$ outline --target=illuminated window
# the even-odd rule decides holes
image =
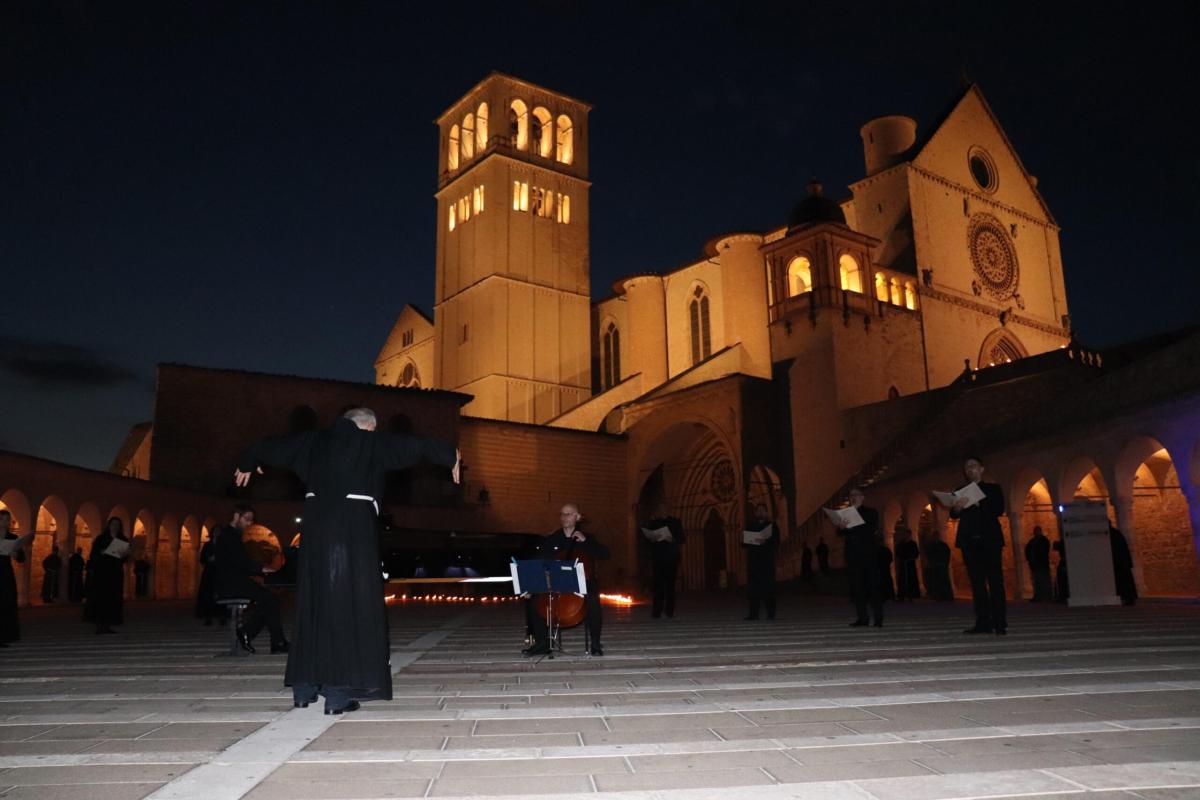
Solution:
[[[887,302],[889,297],[887,278],[881,272],[875,273],[875,295],[876,299],[882,302]]]
[[[460,221],[465,222],[470,218],[470,205],[465,197],[459,199],[458,204],[458,214]]]
[[[917,294],[915,284],[911,281],[905,281],[904,288],[905,307],[910,310],[915,310],[917,307]]]
[[[793,297],[810,291],[812,287],[811,265],[809,259],[803,256],[797,256],[790,261],[787,269],[788,291],[788,296]]]
[[[709,313],[709,298],[703,287],[697,286],[693,293],[693,297],[689,304],[689,311],[692,359],[693,365],[711,356],[711,333]]]
[[[569,166],[573,161],[573,131],[571,119],[565,115],[561,115],[557,118],[556,137],[556,160]]]
[[[465,323],[461,326],[460,337],[460,343],[466,343],[469,339],[469,323]]]
[[[488,105],[486,102],[479,105],[476,114],[475,140],[476,144],[476,151],[482,152],[486,149],[488,140]]]
[[[474,214],[479,214],[482,210],[482,186],[476,186],[472,192],[472,209]]]
[[[399,385],[405,387],[420,388],[420,382],[419,373],[415,365],[412,361],[408,361],[404,366],[399,383]]]
[[[529,118],[527,106],[520,99],[512,100],[509,111],[509,137],[518,150],[528,150]]]
[[[902,292],[900,282],[898,278],[893,277],[890,281],[890,299],[891,303],[898,306],[902,304]]]
[[[532,140],[534,152],[543,157],[549,157],[551,153],[552,141],[552,118],[548,110],[543,107],[538,107],[533,110]]]
[[[448,161],[448,169],[453,170],[458,169],[459,160],[460,138],[459,127],[455,124],[450,131],[447,155]]]
[[[570,199],[569,195],[561,195],[558,209],[558,221],[564,224],[570,224]]]
[[[451,203],[449,210],[449,221],[448,223],[450,232],[454,230],[456,226],[456,205]]]
[[[528,183],[517,181],[513,181],[513,210],[523,211],[527,211],[529,206],[529,188]]]
[[[541,188],[534,187],[531,193],[529,206],[532,213],[539,217],[544,216],[544,192]]]
[[[840,287],[844,290],[862,293],[862,277],[860,268],[857,261],[850,254],[843,254],[839,259]]]
[[[603,388],[608,389],[620,382],[620,348],[619,331],[614,323],[610,322],[604,332],[602,345],[603,357]]]
[[[474,156],[475,142],[475,119],[473,114],[469,113],[465,116],[462,125],[461,148],[461,154],[464,162]]]

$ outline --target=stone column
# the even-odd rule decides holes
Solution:
[[[1009,510],[1007,514],[1013,558],[1014,574],[1014,600],[1025,600],[1024,594],[1023,571],[1023,558],[1024,554],[1021,546],[1022,534],[1022,515],[1019,509],[1015,511]]]
[[[1188,481],[1181,479],[1180,483],[1182,492],[1188,505],[1189,518],[1191,529],[1191,538],[1193,542],[1193,556],[1200,563],[1200,487]],[[1139,575],[1139,590],[1140,588],[1140,573]]]

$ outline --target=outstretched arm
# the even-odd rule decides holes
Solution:
[[[306,453],[317,433],[316,431],[308,431],[291,435],[265,438],[251,445],[240,457],[235,472],[235,482],[237,486],[244,486],[248,484],[252,473],[257,472],[261,475],[263,465],[283,467],[294,470],[302,455]]]
[[[457,471],[459,455],[453,444],[442,440],[424,437],[376,433],[377,440],[376,451],[385,470],[396,470],[411,467],[423,460],[455,470],[456,483],[458,478]]]

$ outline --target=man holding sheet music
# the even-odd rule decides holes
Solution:
[[[675,585],[681,546],[685,535],[681,520],[668,515],[665,505],[659,504],[654,511],[654,515],[641,528],[641,534],[650,542],[652,566],[652,587],[653,591],[652,618],[659,618],[664,614],[669,618],[673,617],[675,602]]]
[[[865,494],[857,487],[849,492],[849,506],[842,509],[824,509],[845,542],[845,557],[851,593],[856,611],[856,619],[850,627],[862,627],[872,623],[876,627],[881,627],[883,622],[883,604],[879,552],[879,516],[877,510],[864,505]]]
[[[25,558],[24,549],[32,537],[32,532],[19,536],[11,531],[12,515],[8,509],[0,509],[0,647],[9,647],[8,642],[19,641],[18,604],[18,592],[13,562],[21,563]]]
[[[749,609],[745,620],[758,620],[760,606],[765,606],[767,620],[774,620],[776,612],[775,581],[775,563],[779,540],[778,528],[771,519],[767,506],[760,503],[755,506],[754,519],[743,532],[743,546],[746,552],[747,570],[747,590]]]
[[[1002,556],[1004,541],[999,518],[1005,511],[1003,492],[998,484],[982,482],[984,467],[980,459],[972,457],[965,461],[963,471],[969,484],[952,493],[934,492],[937,499],[949,508],[951,518],[958,520],[956,547],[962,551],[972,589],[976,624],[963,632],[969,634],[992,633],[1005,636],[1007,630],[1006,605]]]

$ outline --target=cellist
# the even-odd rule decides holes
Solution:
[[[579,524],[582,516],[576,503],[567,503],[562,508],[560,514],[561,527],[543,539],[538,546],[536,558],[566,560],[585,556],[593,561],[608,559],[610,555],[609,548],[592,536],[580,529]],[[588,651],[591,656],[602,656],[601,637],[602,619],[598,585],[596,576],[594,572],[585,575],[587,586],[584,623],[587,629],[589,644]],[[542,655],[550,652],[549,634],[545,620],[534,597],[525,599],[527,625],[533,637],[533,643],[521,652],[527,656]]]

